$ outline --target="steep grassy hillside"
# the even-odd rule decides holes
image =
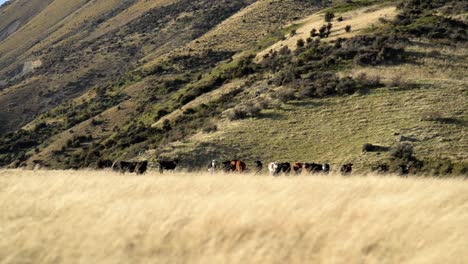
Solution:
[[[0,21],[0,41],[5,39],[19,29],[36,15],[42,11],[52,0],[48,1],[25,1],[17,0],[15,1],[9,1],[3,5],[0,9],[0,17],[2,18]]]
[[[307,83],[303,81],[287,85],[266,97],[270,97],[277,106],[263,111],[252,118],[234,122],[227,119],[216,121],[217,132],[211,133],[200,132],[188,139],[170,144],[160,153],[165,156],[182,158],[187,161],[189,166],[201,165],[212,158],[227,159],[235,157],[247,160],[252,164],[255,159],[270,160],[328,162],[332,163],[336,169],[345,162],[352,162],[356,164],[356,169],[366,171],[378,164],[389,163],[394,171],[405,161],[393,158],[392,151],[381,151],[376,153],[362,152],[363,145],[369,143],[381,146],[390,150],[408,140],[412,141],[416,157],[425,163],[423,171],[435,174],[458,173],[467,173],[468,164],[465,150],[468,146],[466,138],[468,119],[465,107],[468,103],[466,89],[467,47],[464,41],[454,45],[434,40],[423,40],[414,38],[405,44],[405,57],[400,61],[393,62],[394,65],[381,65],[363,66],[362,60],[351,67],[337,68],[337,74],[343,78],[350,76],[360,84],[356,95],[335,98],[305,99],[308,95]],[[265,88],[266,83],[258,82],[250,86],[253,91],[261,92],[272,88]],[[388,30],[388,23],[384,19],[381,26],[374,25],[366,31]],[[292,35],[275,46],[280,47],[294,42],[289,39],[299,40],[297,35]],[[387,87],[376,89],[361,88],[364,83],[376,83],[377,87]],[[349,12],[343,14],[358,14],[369,8]],[[271,54],[270,48],[260,55]],[[356,18],[348,17],[349,21],[356,22]],[[289,95],[281,94],[284,90],[289,91]],[[302,30],[297,30],[296,34],[304,34]],[[250,112],[253,105],[246,105]],[[224,116],[229,117],[230,112],[225,112]],[[370,7],[370,10],[384,10]],[[343,30],[330,34],[340,34]],[[259,102],[251,97],[250,101]]]
[[[3,263],[145,263],[150,262],[169,263],[383,263],[463,263],[467,257],[468,238],[466,232],[468,225],[468,187],[465,180],[455,178],[449,179],[420,178],[406,179],[394,176],[382,177],[373,176],[345,178],[333,175],[325,176],[273,177],[268,176],[178,173],[162,175],[152,173],[139,177],[108,172],[80,171],[0,171],[0,222],[2,233],[0,257]]]
[[[9,115],[1,121],[0,133],[10,132],[19,128],[37,115],[79,96],[97,86],[108,90],[109,83],[115,84],[129,72],[137,68],[140,60],[149,54],[158,56],[183,45],[202,35],[222,21],[251,3],[251,1],[237,1],[226,3],[222,1],[152,1],[151,5],[144,1],[103,1],[64,3],[56,0],[39,13],[29,22],[0,43],[0,64],[2,69],[0,73],[3,83],[0,88],[0,103],[10,107],[1,110],[0,116]],[[24,66],[30,61],[39,61],[39,69]],[[113,29],[106,22],[121,26]],[[47,19],[50,15],[55,19]],[[177,18],[184,15],[184,19]]]
[[[131,60],[142,56],[141,62],[146,62],[144,69],[126,73],[121,69],[113,75],[112,69],[117,67],[126,58],[114,53],[101,55],[100,61],[104,64],[110,66],[105,72],[100,70],[98,74],[88,75],[81,79],[87,83],[72,83],[79,93],[83,88],[92,86],[95,79],[101,84],[108,79],[116,78],[110,83],[104,83],[102,87],[98,87],[99,92],[92,91],[81,96],[71,104],[66,103],[38,118],[24,128],[30,130],[43,122],[54,127],[49,130],[49,137],[58,134],[46,141],[48,147],[31,160],[47,158],[53,151],[61,150],[68,139],[84,134],[88,135],[90,130],[96,131],[100,139],[107,138],[115,132],[114,127],[123,127],[127,120],[143,114],[153,116],[151,109],[155,102],[163,101],[182,86],[197,79],[200,75],[214,67],[218,62],[229,58],[234,54],[252,46],[258,36],[248,34],[246,27],[263,35],[295,17],[307,15],[315,6],[305,2],[301,9],[293,8],[299,1],[263,1],[259,4],[255,3],[232,18],[224,19],[247,2],[234,2],[228,5],[222,1],[207,4],[202,1],[198,4],[188,1],[165,6],[152,12],[133,22],[119,32],[115,38],[133,39],[129,34],[134,30],[144,31],[144,37],[139,43],[145,45]],[[183,18],[170,21],[167,28],[161,29],[157,35],[152,31],[151,21],[168,12],[178,12],[184,8]],[[221,40],[228,43],[236,41],[236,47],[226,48],[219,47],[215,49],[210,45],[200,44],[204,40],[213,42]],[[216,25],[217,21],[224,21],[213,30],[230,32],[221,38],[214,34],[203,35],[205,29]],[[115,119],[107,114],[129,107],[133,109],[124,119]],[[81,70],[82,56],[75,51],[74,60],[78,64],[71,67]],[[91,123],[92,118],[106,120],[98,130]],[[270,17],[270,22],[266,25],[263,20],[254,20],[253,12],[264,17]],[[265,5],[283,10],[280,16],[267,15],[274,11],[265,7]],[[177,46],[183,46],[186,37],[196,40],[190,42],[187,47],[178,49]],[[241,26],[236,21],[240,16],[247,21]],[[54,60],[54,72],[62,73],[63,69],[55,65]],[[117,56],[118,62],[114,61],[109,65],[110,56]],[[157,45],[157,49],[150,49],[145,46]],[[201,40],[197,39],[198,34],[203,36]],[[18,93],[19,89],[8,88]],[[69,130],[78,132],[70,135]],[[185,28],[181,25],[190,26],[193,28]],[[93,57],[93,63],[99,58]],[[68,60],[65,67],[70,67]],[[51,73],[43,72],[44,76]],[[117,79],[115,74],[121,74]],[[123,104],[112,110],[118,104]],[[43,143],[42,139],[36,145]],[[225,9],[230,5],[232,9]],[[103,41],[104,45],[110,41]],[[163,52],[173,50],[167,54]],[[122,42],[128,45],[132,43]],[[240,37],[241,41],[236,40]]]
[[[136,1],[117,5],[110,1],[89,2],[66,19],[30,50],[34,56],[4,72],[9,79],[0,96],[0,102],[8,106],[0,111],[4,131],[22,130],[3,136],[0,147],[0,164],[14,167],[42,165],[57,168],[94,167],[97,161],[141,158],[178,157],[189,167],[197,168],[213,158],[226,159],[236,157],[251,162],[255,159],[321,162],[331,162],[335,167],[346,161],[354,162],[358,170],[368,170],[379,163],[389,163],[394,171],[401,164],[411,164],[416,172],[447,174],[467,173],[466,107],[467,25],[463,17],[467,7],[457,1],[350,1],[336,1],[326,5],[304,0],[224,1]],[[381,146],[380,152],[362,151],[366,143]],[[0,44],[5,48],[13,34]]]

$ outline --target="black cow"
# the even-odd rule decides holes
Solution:
[[[137,161],[136,172],[138,175],[144,174],[147,171],[148,167],[148,161],[144,160],[146,161],[142,161],[138,162]]]
[[[261,161],[260,160],[256,160],[255,163],[255,170],[256,168],[255,174],[259,174],[262,170],[263,169],[263,165]]]
[[[343,165],[342,166],[340,170],[342,175],[348,175],[352,173],[352,169],[353,165],[352,163],[348,163]]]
[[[389,169],[389,166],[386,164],[378,164],[377,166],[373,168],[373,171],[377,172],[379,174],[384,174],[388,173]]]
[[[135,172],[136,164],[136,162],[120,161],[115,164],[113,168],[114,170],[119,172],[122,173],[127,173],[125,172],[133,173]]]
[[[110,160],[105,160],[99,159],[96,163],[96,165],[97,169],[101,169],[112,168],[112,167],[114,164],[114,162]]]
[[[277,163],[277,166],[274,174],[277,175],[279,175],[282,171],[285,175],[289,175],[289,174],[291,171],[291,164],[287,162],[283,162],[285,163]]]
[[[224,172],[231,172],[235,171],[235,165],[236,161],[234,160],[228,160],[223,162],[222,163],[222,168]]]
[[[399,169],[400,175],[405,176],[407,176],[410,172],[411,166],[408,164],[401,164],[403,165],[399,165]]]
[[[121,173],[132,173],[136,172],[138,174],[143,174],[147,171],[148,165],[148,161],[128,162],[130,161],[120,161],[113,165],[113,170],[118,171]]]
[[[158,160],[159,168],[159,172],[162,173],[163,173],[164,170],[175,170],[179,161],[180,160],[177,159],[173,160]]]
[[[322,164],[312,163],[304,163],[304,165],[303,165],[306,171],[310,173],[323,173],[328,174],[330,170],[330,165],[327,163]]]
[[[322,172],[322,164],[312,163],[304,163],[304,167],[307,172],[311,173],[315,173]]]

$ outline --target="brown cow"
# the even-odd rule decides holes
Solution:
[[[238,160],[237,162],[236,160],[236,165],[235,167],[237,172],[242,173],[246,170],[246,164],[242,161]]]
[[[299,162],[297,162],[293,163],[293,166],[292,166],[295,173],[296,174],[300,174],[301,172],[302,174],[303,164]]]
[[[230,160],[222,163],[224,168],[225,172],[234,172],[234,171],[242,173],[243,172],[246,170],[246,165],[243,161],[237,160]]]

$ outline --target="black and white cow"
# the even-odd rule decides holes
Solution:
[[[217,162],[216,160],[212,160],[209,164],[208,167],[208,171],[212,174],[214,174],[217,168]]]

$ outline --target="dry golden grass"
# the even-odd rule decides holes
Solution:
[[[0,171],[0,263],[403,263],[464,263],[468,256],[468,186],[463,179],[408,178],[367,176],[363,177],[316,176],[282,177],[243,175],[175,174],[160,175],[151,173],[144,176],[120,175],[109,172],[29,171]]]

